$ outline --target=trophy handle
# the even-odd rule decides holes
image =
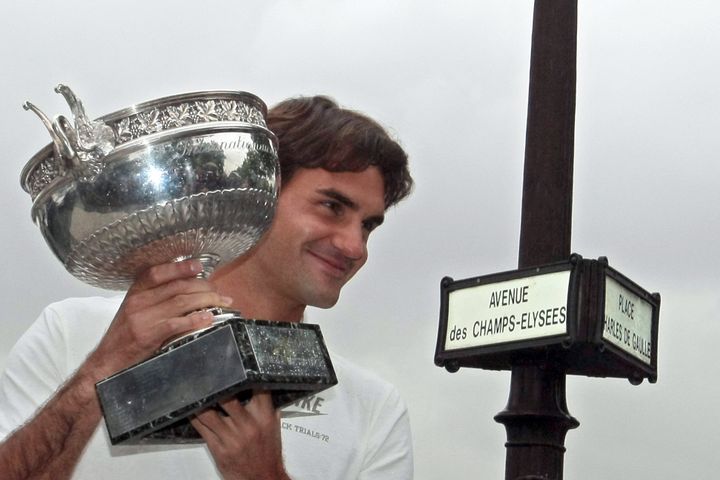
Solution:
[[[60,114],[52,121],[38,108],[29,101],[23,104],[24,110],[31,110],[39,117],[52,137],[54,154],[61,170],[73,170],[81,168],[85,159],[103,157],[112,151],[116,144],[114,131],[102,121],[89,119],[81,102],[70,88],[61,84],[56,87],[55,91],[63,96],[70,107],[75,124]]]
[[[64,117],[62,127],[67,130],[71,131],[70,139],[74,141],[74,146],[76,151],[85,152],[96,152],[103,156],[111,152],[116,143],[114,132],[110,127],[100,120],[91,120],[88,116],[82,103],[72,90],[66,85],[60,84],[56,86],[55,91],[63,96],[70,107],[74,120],[74,129]]]
[[[77,156],[68,135],[72,128],[67,124],[69,123],[66,118],[59,115],[53,123],[37,106],[27,100],[23,105],[24,110],[30,110],[38,116],[50,134],[53,144],[54,156],[59,168],[63,169],[67,168],[71,168],[76,165]],[[72,137],[74,132],[70,132]]]

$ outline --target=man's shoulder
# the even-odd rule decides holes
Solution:
[[[92,312],[100,313],[110,311],[115,313],[119,307],[123,297],[119,295],[112,296],[70,297],[49,304],[46,309],[60,314],[81,312],[79,313]]]
[[[338,385],[345,395],[360,401],[375,403],[380,402],[384,403],[388,401],[393,403],[402,404],[399,394],[395,386],[374,372],[351,361],[342,356],[332,353],[331,358],[338,380]]]
[[[393,388],[392,384],[387,381],[374,372],[364,367],[363,367],[339,354],[332,352],[331,355],[331,360],[338,376],[347,376],[354,380],[364,383],[370,383],[387,388]]]
[[[70,297],[50,304],[41,312],[41,317],[51,321],[55,321],[73,325],[80,326],[85,323],[102,324],[108,323],[113,318],[119,307],[122,301],[122,296],[115,296],[107,297],[96,296],[92,297]]]
[[[69,298],[52,303],[45,307],[38,318],[25,334],[26,341],[41,340],[46,337],[64,348],[69,349],[79,348],[81,350],[94,347],[113,319],[122,301],[122,297],[98,297]]]

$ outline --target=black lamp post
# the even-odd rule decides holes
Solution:
[[[577,0],[535,0],[534,13],[522,209],[518,270],[498,273],[456,281],[446,276],[441,283],[440,321],[435,363],[454,373],[463,367],[512,371],[509,404],[495,418],[507,431],[506,480],[562,480],[566,433],[577,426],[579,422],[569,414],[566,401],[566,374],[625,378],[638,385],[644,378],[655,383],[657,376],[657,342],[660,295],[650,293],[608,265],[607,259],[587,260],[571,252],[572,199],[577,31]]]

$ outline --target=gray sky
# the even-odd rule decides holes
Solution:
[[[432,365],[438,320],[440,278],[462,278],[514,269],[517,260],[532,9],[531,0],[453,1],[227,1],[183,2],[127,0],[121,4],[70,0],[59,2],[27,1],[3,2],[0,8],[1,95],[3,162],[0,190],[5,220],[0,235],[5,258],[0,366],[12,344],[47,303],[67,297],[101,293],[72,278],[52,255],[30,219],[30,198],[19,187],[19,174],[26,161],[50,139],[38,119],[20,108],[27,98],[51,115],[67,112],[62,98],[51,90],[60,81],[73,87],[94,117],[158,96],[212,88],[250,90],[271,104],[292,95],[323,93],[377,118],[398,136],[410,154],[417,187],[414,196],[389,214],[387,223],[373,236],[369,264],[346,289],[336,309],[310,312],[309,320],[321,323],[329,346],[395,383],[409,405],[413,423],[417,479],[503,479],[505,431],[491,418],[505,407],[509,386],[509,373],[466,369],[452,375]],[[580,1],[573,250],[588,258],[609,257],[611,265],[647,289],[662,293],[658,384],[633,386],[623,379],[568,378],[568,406],[581,425],[567,435],[566,479],[716,479],[720,461],[716,453],[720,367],[714,354],[719,331],[720,256],[715,251],[720,235],[718,150],[720,8],[715,1]]]

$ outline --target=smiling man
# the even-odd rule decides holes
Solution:
[[[264,291],[269,303],[265,308],[272,310],[272,317],[299,321],[306,305],[328,308],[336,303],[342,287],[367,261],[367,241],[372,230],[382,223],[384,212],[383,179],[377,167],[371,166],[361,172],[330,172],[322,168],[300,169],[281,191],[274,223],[261,242],[262,246],[218,272],[214,280],[220,285],[238,285],[237,278],[250,287],[239,292],[242,296],[255,298]]]
[[[193,260],[153,267],[139,277],[123,299],[72,299],[49,306],[13,350],[0,385],[0,463],[4,478],[179,478],[274,479],[412,479],[412,450],[407,412],[394,387],[332,353],[339,385],[278,412],[273,409],[269,393],[257,392],[246,405],[233,398],[197,415],[191,422],[206,441],[206,446],[176,448],[109,447],[94,387],[96,382],[151,355],[169,338],[210,324],[211,314],[197,310],[214,305],[236,308],[247,317],[290,322],[301,322],[307,304],[327,309],[337,302],[341,289],[368,260],[367,242],[371,232],[383,222],[385,211],[408,195],[412,185],[405,152],[375,121],[342,107],[326,97],[289,99],[270,110],[267,125],[278,136],[282,183],[274,222],[262,240],[247,254],[219,269],[208,282],[195,278],[201,266]]]

